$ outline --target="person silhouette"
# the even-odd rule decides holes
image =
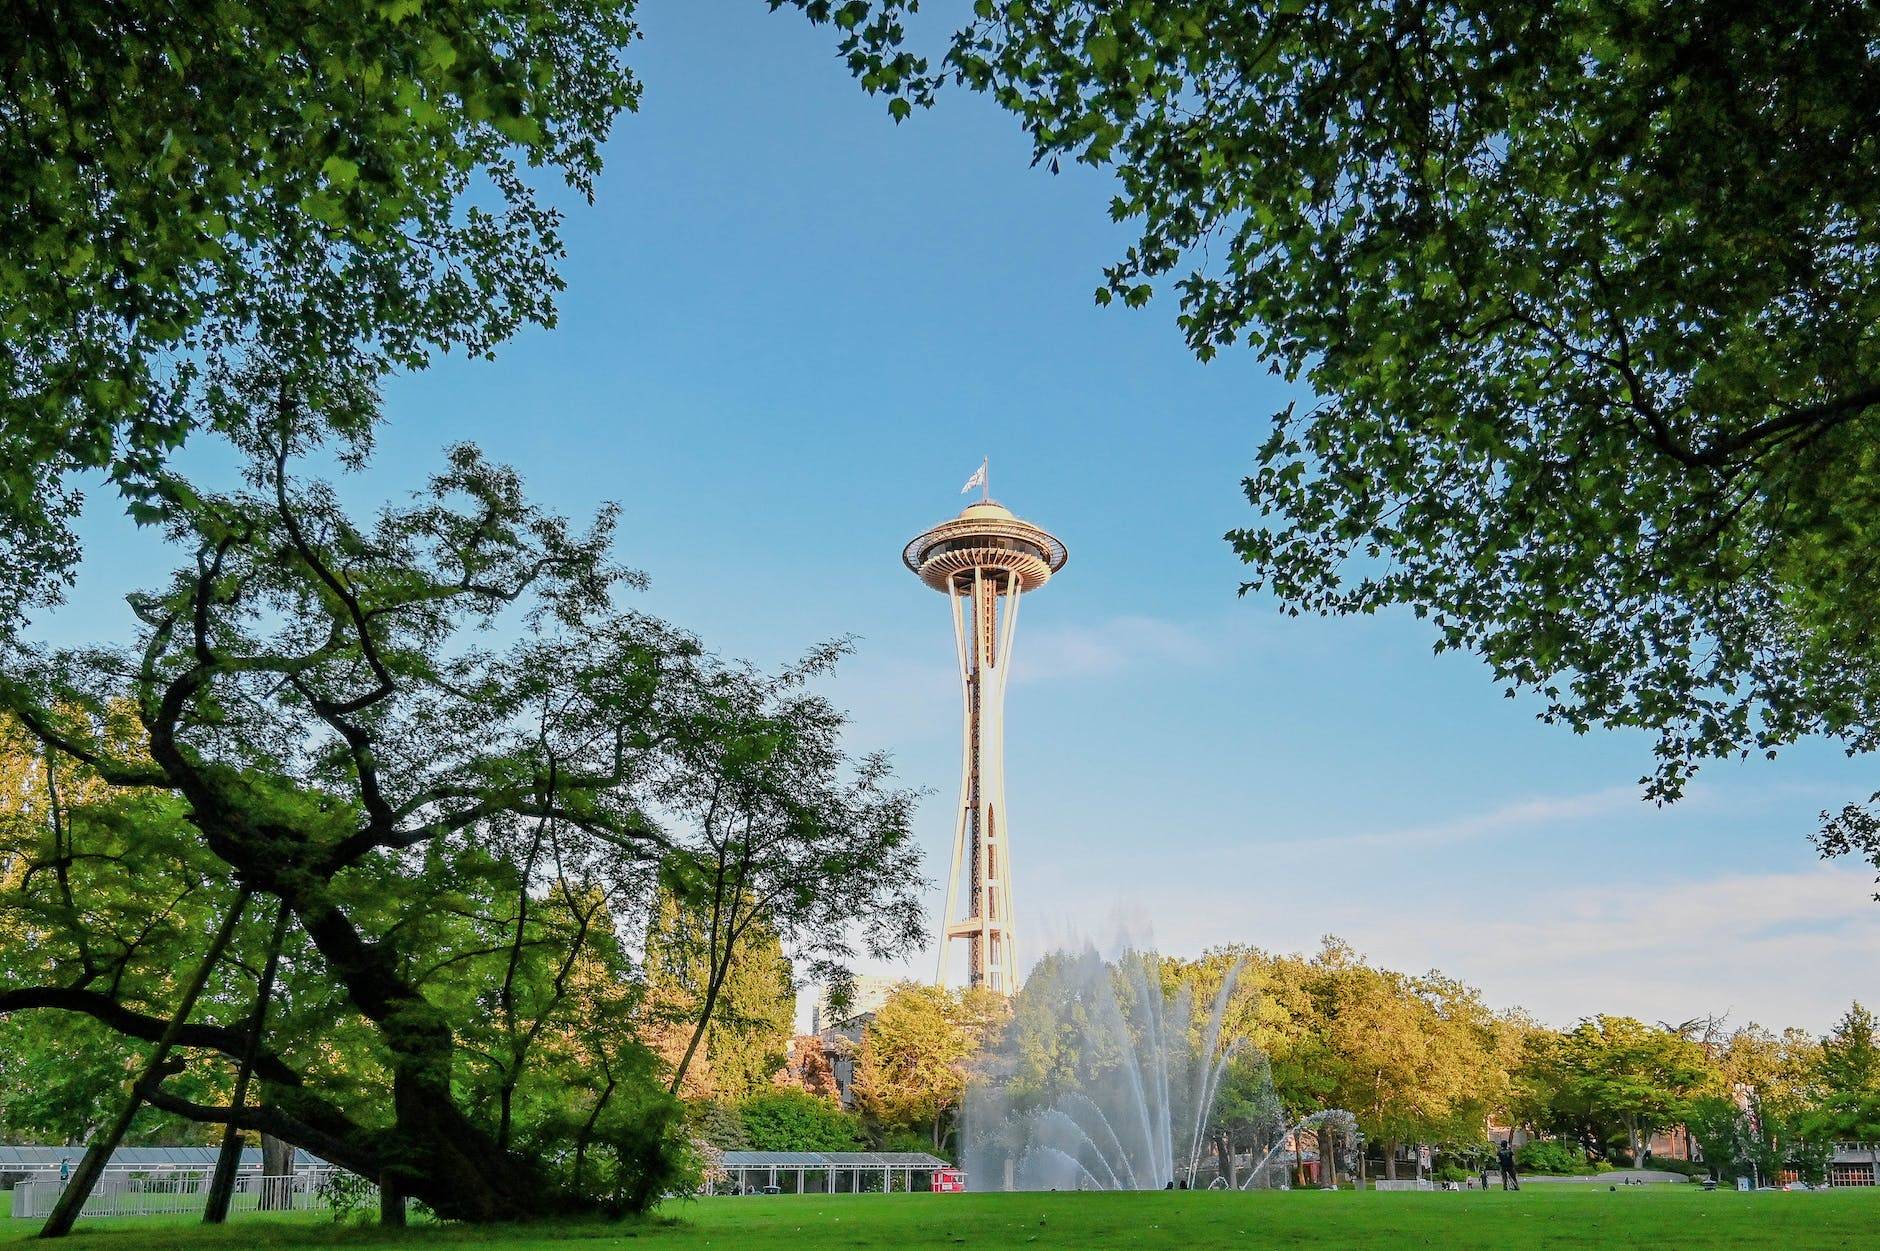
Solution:
[[[1512,1189],[1516,1191],[1520,1189],[1515,1160],[1510,1139],[1502,1142],[1499,1146],[1497,1157],[1502,1185],[1504,1191]]]

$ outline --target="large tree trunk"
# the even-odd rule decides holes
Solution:
[[[1393,1181],[1397,1180],[1396,1166],[1397,1144],[1396,1140],[1390,1140],[1383,1143],[1386,1180]]]
[[[222,796],[213,783],[197,778],[185,790],[212,850],[238,871],[246,889],[277,894],[313,944],[355,1008],[375,1026],[388,1051],[393,1081],[393,1127],[388,1131],[365,1131],[307,1091],[284,1089],[273,1092],[284,1110],[310,1132],[279,1131],[305,1148],[390,1186],[399,1197],[420,1200],[441,1218],[483,1222],[598,1211],[600,1206],[551,1179],[539,1160],[505,1149],[458,1107],[451,1088],[455,1041],[447,1019],[404,974],[394,949],[364,935],[336,901],[326,874],[278,854],[285,832],[255,829],[242,822],[242,799]],[[312,1121],[297,1113],[304,1104],[322,1114]]]
[[[304,930],[347,988],[352,1003],[378,1027],[392,1054],[394,1126],[381,1145],[381,1186],[389,1179],[400,1195],[418,1199],[443,1218],[477,1221],[520,1219],[596,1208],[552,1182],[534,1159],[503,1149],[457,1107],[451,1089],[455,1037],[439,1012],[402,975],[391,953],[364,938],[321,887],[293,881],[281,883]]]
[[[295,1167],[296,1147],[272,1134],[262,1133],[261,1138],[263,1185],[258,1206],[264,1209],[272,1209],[280,1205],[283,1197],[279,1192],[286,1188],[279,1183],[268,1185],[268,1179],[293,1177]]]
[[[407,1223],[407,1211],[405,1198],[400,1189],[397,1179],[388,1173],[381,1178],[379,1194],[380,1200],[380,1225],[391,1228],[404,1228]]]

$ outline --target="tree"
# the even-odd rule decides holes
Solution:
[[[1880,1019],[1856,1000],[1819,1046],[1818,1069],[1822,1082],[1830,1090],[1840,1092],[1880,1092]]]
[[[1714,1078],[1698,1045],[1673,1032],[1648,1026],[1632,1018],[1601,1015],[1584,1021],[1567,1033],[1538,1039],[1530,1062],[1534,1078],[1545,1091],[1547,1128],[1570,1133],[1601,1154],[1616,1140],[1624,1141],[1630,1162],[1639,1163],[1651,1134],[1682,1119],[1688,1105]]]
[[[720,1151],[752,1149],[743,1119],[737,1105],[707,1098],[688,1104],[686,1114],[688,1129],[697,1139]]]
[[[673,1067],[671,1090],[678,1093],[719,1011],[734,969],[743,969],[747,1002],[734,1008],[734,1026],[767,1013],[770,1039],[758,1064],[766,1078],[782,1064],[792,1010],[777,1002],[791,984],[778,944],[786,941],[812,981],[844,983],[857,940],[874,952],[904,951],[921,942],[917,858],[910,848],[913,793],[893,786],[886,757],[865,756],[850,773],[841,740],[845,717],[823,697],[806,688],[847,652],[846,643],[820,648],[778,676],[727,665],[710,672],[678,715],[673,751],[681,767],[664,773],[653,790],[659,804],[697,831],[696,847],[663,862],[662,886],[676,902],[671,936],[649,939],[649,954],[678,993],[691,1029]]]
[[[1778,1035],[1753,1022],[1732,1033],[1715,1059],[1722,1081],[1731,1088],[1745,1090],[1760,1098],[1797,1102],[1811,1098],[1820,1062],[1820,1042],[1803,1030],[1791,1028]]]
[[[800,1034],[792,1037],[786,1067],[773,1079],[780,1087],[799,1089],[822,1098],[839,1099],[840,1092],[832,1054],[825,1051],[824,1037],[816,1034]],[[847,1046],[848,1041],[845,1037],[841,1042]]]
[[[1007,1016],[1005,1000],[992,992],[970,988],[956,992],[940,987],[908,983],[895,990],[864,1027],[854,1082],[857,1107],[878,1134],[911,1129],[924,1133],[935,1153],[945,1153],[956,1128],[956,1118],[966,1092],[970,1063]]]
[[[752,1096],[740,1105],[738,1109],[750,1149],[764,1151],[851,1151],[860,1147],[859,1127],[853,1117],[831,1102],[799,1091],[773,1090]]]
[[[310,436],[287,404],[255,404],[248,491],[174,494],[164,507],[187,562],[166,585],[133,599],[143,631],[129,648],[47,651],[10,639],[0,657],[0,703],[58,768],[84,775],[103,795],[71,823],[46,821],[16,853],[32,864],[5,903],[46,938],[6,950],[0,1012],[71,1011],[145,1042],[173,1034],[179,1056],[241,1058],[254,982],[270,927],[250,910],[220,962],[206,937],[247,893],[280,902],[293,918],[283,1005],[254,1064],[263,1099],[253,1108],[195,1101],[167,1067],[139,1082],[136,1096],[187,1120],[277,1135],[455,1218],[481,1220],[650,1202],[674,1178],[677,1103],[648,1085],[653,1064],[631,1039],[632,1014],[604,987],[626,975],[612,909],[645,905],[659,876],[682,876],[713,854],[723,832],[687,826],[669,797],[710,791],[713,782],[748,783],[708,740],[727,724],[710,714],[750,673],[710,660],[690,636],[612,603],[636,578],[609,561],[609,516],[584,533],[526,503],[516,478],[465,447],[412,503],[355,526],[323,484],[298,481],[289,467]],[[839,881],[776,869],[807,945],[833,953],[858,940],[889,952],[905,933],[910,859],[891,858]],[[766,776],[768,800],[814,816],[819,846],[880,848],[881,827],[845,824],[852,793],[811,772]],[[475,646],[465,633],[513,614],[514,643],[500,650]],[[176,983],[206,965],[200,1015],[177,1008]],[[607,1149],[606,1175],[584,1173],[590,1141]],[[599,1071],[606,1092],[588,1103],[581,1082]],[[840,717],[817,722],[833,738]]]
[[[1398,1144],[1432,1142],[1452,1137],[1459,1128],[1472,1137],[1479,1136],[1486,1105],[1475,1097],[1488,1068],[1485,1036],[1472,1018],[1454,1015],[1442,1001],[1458,987],[1363,967],[1334,965],[1326,970],[1326,1044],[1338,1061],[1338,1080],[1331,1102],[1354,1113],[1365,1135],[1383,1146],[1387,1176],[1393,1178]]]
[[[1704,1163],[1709,1166],[1713,1179],[1722,1181],[1746,1171],[1757,1161],[1757,1134],[1754,1122],[1748,1113],[1733,1097],[1711,1094],[1694,1099],[1685,1111],[1684,1122],[1701,1151]]]
[[[990,94],[1026,127],[1038,162],[1077,161],[1115,174],[1111,215],[1140,232],[1096,293],[1135,306],[1172,287],[1186,339],[1202,360],[1240,340],[1312,398],[1278,413],[1244,487],[1258,520],[1228,537],[1250,568],[1245,589],[1273,591],[1285,612],[1366,613],[1401,605],[1434,622],[1438,648],[1474,651],[1508,690],[1537,691],[1550,721],[1641,728],[1658,737],[1651,798],[1676,799],[1698,763],[1827,735],[1859,754],[1880,746],[1880,674],[1872,582],[1880,482],[1880,187],[1865,173],[1880,156],[1880,8],[1856,1],[1523,4],[1372,1],[1030,0],[979,4],[938,68],[901,62],[893,24],[908,0],[874,0],[857,15],[850,62],[866,87],[925,104],[945,77]],[[1823,828],[1822,850],[1880,858],[1880,818],[1852,804]]]
[[[1239,1153],[1249,1152],[1260,1158],[1273,1147],[1289,1125],[1275,1084],[1270,1060],[1256,1048],[1238,1050],[1228,1063],[1210,1116],[1219,1173],[1233,1187],[1239,1184],[1237,1160]]]
[[[1880,1023],[1872,1012],[1856,1001],[1818,1046],[1813,1074],[1817,1084],[1814,1103],[1802,1120],[1801,1129],[1812,1139],[1825,1142],[1839,1138],[1866,1141],[1880,1138]]]
[[[694,907],[682,907],[676,895],[663,891],[653,913],[646,941],[645,970],[648,985],[643,1012],[649,1043],[676,1075],[701,1021],[706,1022],[701,1048],[680,1078],[680,1093],[691,1099],[704,1098],[736,1102],[764,1087],[786,1062],[795,1018],[795,987],[790,963],[775,932],[758,921],[735,948],[713,1007],[708,1010],[705,1001],[712,974],[711,953],[706,949],[708,918]]]

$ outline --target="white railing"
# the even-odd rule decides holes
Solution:
[[[206,1201],[210,1180],[206,1174],[166,1175],[106,1174],[96,1183],[81,1210],[80,1217],[168,1215],[200,1215]],[[324,1210],[333,1207],[335,1170],[318,1170],[286,1176],[237,1175],[231,1197],[230,1212]],[[12,1216],[17,1219],[43,1218],[52,1212],[66,1183],[56,1180],[36,1180],[18,1183],[12,1191]],[[367,1202],[376,1203],[376,1196],[364,1195]]]
[[[1428,1179],[1411,1179],[1409,1180],[1378,1180],[1374,1182],[1374,1188],[1379,1191],[1431,1191],[1435,1189],[1435,1183]]]

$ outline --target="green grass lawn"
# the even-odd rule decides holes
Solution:
[[[1745,1195],[1680,1186],[1622,1189],[1563,1185],[1506,1193],[1280,1193],[1162,1192],[1131,1194],[792,1196],[725,1198],[670,1205],[656,1217],[637,1222],[477,1229],[421,1226],[393,1236],[367,1226],[336,1226],[329,1218],[249,1216],[213,1231],[167,1217],[88,1221],[63,1246],[69,1251],[234,1251],[238,1248],[411,1248],[479,1246],[528,1251],[585,1243],[654,1251],[765,1251],[772,1248],[870,1248],[879,1251],[1134,1248],[1310,1247],[1437,1247],[1443,1251],[1642,1246],[1828,1248],[1880,1248],[1880,1190]],[[26,1222],[0,1221],[0,1245],[15,1245],[32,1235]]]

